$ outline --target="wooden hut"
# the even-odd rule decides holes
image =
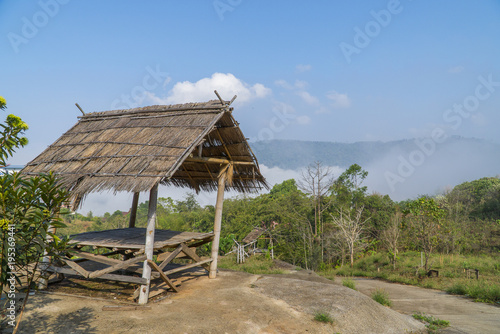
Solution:
[[[79,121],[23,169],[23,174],[34,175],[51,171],[58,175],[70,192],[73,207],[77,207],[88,193],[110,191],[116,192],[125,191],[134,193],[129,228],[116,230],[83,233],[74,237],[80,259],[89,259],[108,265],[105,269],[89,272],[75,261],[64,259],[69,268],[50,268],[54,271],[79,275],[89,278],[100,278],[140,283],[139,304],[147,303],[152,277],[160,277],[171,288],[175,289],[167,276],[173,271],[164,271],[165,266],[180,253],[194,260],[194,265],[204,266],[209,272],[209,277],[214,278],[216,274],[224,190],[235,190],[241,192],[251,192],[268,187],[259,169],[258,162],[232,113],[231,103],[221,99],[200,103],[191,103],[175,105],[161,105],[130,109],[90,113],[79,116]],[[157,192],[159,184],[190,188],[197,192],[201,190],[217,190],[217,200],[213,233],[204,234],[185,232],[155,231]],[[134,228],[139,192],[150,191],[147,229]],[[83,245],[112,249],[109,254],[122,254],[127,257],[122,261],[81,251]],[[212,259],[202,261],[195,253],[196,246],[212,241]],[[112,274],[120,269],[131,269],[141,273],[143,278]],[[153,255],[157,255],[160,265],[153,261]],[[141,269],[134,268],[138,263],[143,264]]]

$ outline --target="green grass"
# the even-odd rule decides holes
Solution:
[[[439,278],[428,278],[423,270],[416,272],[416,267],[420,267],[420,252],[410,252],[400,253],[395,271],[386,252],[381,252],[370,255],[366,255],[355,261],[353,268],[348,265],[318,272],[322,276],[333,280],[336,276],[355,277],[370,277],[382,279],[391,282],[418,286],[431,289],[437,289],[451,293],[468,296],[476,301],[500,305],[500,257],[493,255],[458,255],[434,254],[429,261],[431,268],[439,271]],[[479,269],[479,280],[466,278],[465,268]]]
[[[416,319],[425,323],[429,333],[435,333],[439,331],[440,329],[445,328],[449,326],[449,321],[439,319],[432,316],[427,315],[423,313],[416,313],[411,316]]]
[[[238,271],[242,271],[253,274],[282,274],[286,271],[274,267],[274,261],[271,259],[269,259],[262,255],[254,255],[247,258],[244,263],[240,264],[236,264],[236,256],[233,254],[229,254],[231,255],[219,257],[218,267],[224,269],[228,269]]]
[[[452,294],[463,295],[473,298],[476,302],[487,302],[500,304],[500,285],[492,283],[488,281],[482,279],[476,280],[471,280],[462,280],[455,282],[446,289],[447,292]]]
[[[334,320],[328,313],[324,312],[316,312],[313,319],[319,322],[334,324]]]
[[[392,306],[392,302],[389,298],[389,296],[387,292],[382,289],[377,289],[371,294],[372,299],[379,303],[379,304],[390,307]]]
[[[356,290],[355,283],[355,281],[353,279],[349,278],[344,278],[342,281],[342,285],[351,289]]]

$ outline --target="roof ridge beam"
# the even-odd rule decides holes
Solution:
[[[225,164],[244,165],[255,166],[255,162],[240,161],[230,160],[218,158],[204,157],[190,157],[185,160],[185,162],[209,163],[221,164]]]

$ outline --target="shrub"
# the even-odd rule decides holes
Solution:
[[[484,280],[480,280],[478,281],[464,281],[455,283],[446,289],[447,292],[452,294],[465,295],[474,299],[479,302],[496,303],[500,302],[500,287],[498,284],[490,283]]]
[[[423,313],[416,313],[412,315],[414,316],[412,317],[416,319],[426,323],[426,327],[427,327],[430,333],[449,326],[449,321],[439,319],[432,316],[429,316]]]
[[[316,314],[315,312],[314,320],[318,321],[319,322],[328,323],[333,324],[334,320],[328,313],[324,312],[317,312]]]
[[[382,305],[390,307],[391,305],[392,307],[392,303],[390,300],[387,292],[381,289],[376,289],[372,294],[371,296],[373,300],[374,300]]]
[[[355,285],[355,281],[353,279],[349,278],[344,278],[342,281],[342,285],[351,289],[356,290]]]

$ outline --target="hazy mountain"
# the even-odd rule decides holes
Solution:
[[[313,142],[289,140],[278,140],[254,142],[251,146],[258,159],[259,163],[268,167],[277,167],[284,169],[296,170],[307,166],[316,161],[320,161],[326,165],[346,168],[352,164],[357,163],[369,172],[366,183],[372,191],[388,194],[396,200],[414,197],[420,194],[434,194],[463,182],[487,176],[495,176],[500,174],[500,145],[495,143],[483,140],[458,137],[450,137],[440,143],[428,138],[382,142],[359,142],[355,143]]]

